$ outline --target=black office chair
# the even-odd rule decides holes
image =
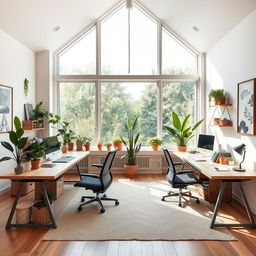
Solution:
[[[175,196],[179,196],[179,205],[181,208],[181,200],[182,198],[186,200],[185,197],[193,198],[196,199],[196,203],[200,204],[199,198],[191,195],[191,192],[182,192],[182,189],[187,189],[187,186],[201,183],[191,172],[187,172],[184,170],[181,172],[177,172],[175,168],[175,165],[180,165],[183,163],[173,163],[172,157],[167,149],[163,149],[164,154],[168,165],[167,178],[168,182],[172,185],[173,188],[178,188],[179,192],[178,193],[174,193],[170,191],[167,195],[162,197],[162,201],[165,201],[165,198]]]
[[[105,210],[101,200],[111,201],[115,201],[115,205],[119,205],[119,203],[118,199],[116,199],[108,198],[105,193],[112,183],[113,178],[112,176],[111,169],[112,163],[116,154],[117,150],[114,150],[109,152],[103,164],[95,164],[91,165],[94,166],[100,169],[101,169],[101,171],[99,175],[93,174],[83,174],[84,178],[74,184],[75,187],[83,187],[87,190],[91,190],[97,195],[93,196],[82,196],[81,201],[82,202],[78,208],[78,211],[81,211],[83,206],[91,203],[96,201],[100,204],[101,208],[100,212],[104,214]],[[91,199],[89,200],[85,202],[85,199]],[[103,194],[100,198],[99,194]]]

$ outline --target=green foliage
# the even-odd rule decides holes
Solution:
[[[170,135],[172,139],[172,141],[176,143],[179,146],[183,146],[187,145],[188,141],[194,136],[193,133],[194,130],[204,121],[203,119],[198,122],[193,126],[191,127],[190,125],[188,128],[188,122],[190,115],[187,115],[183,121],[182,122],[177,114],[178,113],[172,112],[173,127],[164,126],[164,127]]]
[[[127,158],[128,159],[127,164],[130,165],[135,165],[136,163],[136,156],[138,152],[139,152],[141,147],[141,143],[138,142],[139,136],[141,134],[137,133],[135,136],[135,132],[137,127],[138,120],[138,116],[137,116],[134,121],[133,123],[129,117],[127,120],[127,124],[125,124],[125,128],[127,135],[128,140],[126,140],[121,136],[120,136],[122,141],[125,145],[127,150],[127,154],[125,155]]]
[[[214,90],[212,89],[208,95],[209,103],[212,99],[216,99],[221,97],[225,97],[225,93],[224,89],[218,89]]]
[[[121,137],[116,137],[112,139],[112,142],[115,143],[122,143],[123,142]]]
[[[24,93],[26,99],[29,91],[29,80],[26,78],[25,77],[24,84]]]
[[[102,141],[98,141],[97,145],[98,144],[99,145],[103,145],[104,143]]]
[[[73,138],[75,139],[77,143],[79,143],[83,144],[84,142],[84,137],[79,136],[81,135],[77,135]]]
[[[13,144],[12,146],[9,142],[3,141],[0,142],[3,147],[12,153],[12,157],[7,156],[0,159],[0,162],[6,161],[11,159],[15,161],[16,161],[17,165],[20,165],[21,163],[25,158],[27,149],[24,149],[25,144],[26,145],[28,138],[26,137],[22,137],[24,133],[24,131],[21,126],[21,123],[18,117],[16,116],[15,115],[14,122],[15,131],[10,131],[9,134],[9,138],[12,144]]]
[[[106,146],[112,146],[112,144],[113,143],[109,142],[104,145]]]
[[[28,147],[27,150],[28,151],[26,155],[26,159],[29,160],[38,160],[43,157],[45,156],[45,143],[43,142],[40,143],[36,141]]]
[[[163,140],[159,139],[161,138],[155,137],[151,137],[153,138],[150,138],[147,140],[147,144],[150,145],[156,145],[161,146],[163,144]]]
[[[91,144],[92,138],[90,137],[84,137],[83,140],[85,145],[87,145]]]
[[[36,120],[45,118],[48,119],[48,118],[53,116],[54,115],[50,113],[44,109],[43,108],[43,102],[41,101],[37,104],[36,104],[35,108],[33,110],[33,119],[35,119]]]

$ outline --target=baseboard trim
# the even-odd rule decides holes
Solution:
[[[2,195],[8,192],[8,190],[9,192],[11,187],[9,184],[8,186],[1,189],[0,190],[0,195]]]

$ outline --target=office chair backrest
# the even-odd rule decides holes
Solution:
[[[112,179],[111,167],[114,159],[114,158],[116,154],[117,150],[112,150],[114,151],[110,151],[105,159],[102,169],[101,168],[100,179],[101,185],[105,188],[109,187],[111,185],[113,177]]]
[[[164,148],[163,147],[163,151],[167,162],[168,169],[167,171],[167,175],[168,175],[170,179],[174,180],[174,179],[176,175],[176,170],[171,156],[168,150]]]

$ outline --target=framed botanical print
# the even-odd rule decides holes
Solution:
[[[0,133],[5,133],[11,131],[13,127],[13,88],[9,86],[1,85],[0,83]]]
[[[248,135],[256,135],[256,78],[249,80],[239,83],[238,82],[237,104],[237,132],[241,134]]]

